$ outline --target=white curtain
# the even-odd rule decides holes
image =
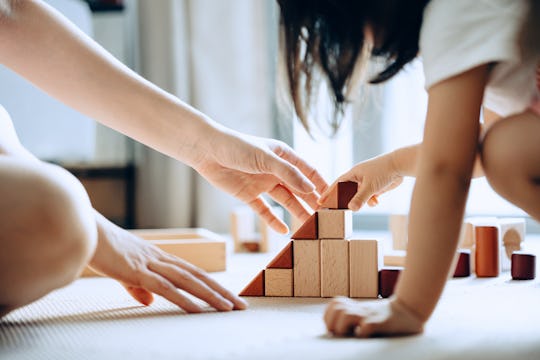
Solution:
[[[207,114],[220,123],[240,131],[261,136],[272,136],[274,64],[275,56],[271,55],[275,36],[273,6],[266,0],[163,0],[157,1],[139,0],[138,5],[140,28],[140,70],[143,76]],[[145,148],[139,148],[137,152],[138,173],[138,225],[142,227],[185,226],[198,226],[221,232],[228,231],[230,210],[238,201],[211,186],[207,182],[185,166]]]

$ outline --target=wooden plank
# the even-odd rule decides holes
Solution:
[[[352,211],[350,210],[322,209],[317,211],[318,215],[318,223],[319,239],[346,239],[352,235]]]
[[[394,250],[384,254],[384,266],[395,266],[404,267],[405,265],[406,255],[406,251],[402,250]]]
[[[408,215],[401,215],[395,214],[390,216],[389,221],[389,229],[392,235],[392,242],[394,250],[407,250],[408,234]]]
[[[349,240],[321,239],[321,297],[345,296],[349,296]]]
[[[264,277],[265,283],[265,296],[292,297],[294,289],[293,284],[293,269],[265,269],[265,273]]]
[[[351,239],[349,242],[349,259],[350,297],[356,298],[377,298],[379,293],[379,286],[378,282],[379,274],[379,270],[382,266],[380,261],[381,249],[378,240],[365,240]]]
[[[320,266],[320,240],[293,240],[293,255],[294,291],[294,297],[321,297]]]

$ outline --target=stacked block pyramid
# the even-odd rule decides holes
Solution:
[[[323,297],[345,296],[355,298],[376,298],[381,294],[384,298],[391,294],[400,271],[390,270],[388,274],[380,270],[383,266],[381,246],[378,240],[370,239],[357,239],[352,234],[352,211],[348,209],[348,203],[357,191],[357,182],[338,182],[331,191],[331,195],[320,210],[316,211],[292,236],[290,241],[282,250],[241,292],[241,296]]]

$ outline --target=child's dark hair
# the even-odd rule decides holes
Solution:
[[[294,108],[305,128],[309,131],[306,109],[310,107],[310,98],[314,82],[314,69],[319,68],[330,86],[335,106],[336,115],[342,111],[348,94],[354,86],[353,76],[355,71],[362,67],[363,53],[382,58],[385,63],[384,69],[369,81],[373,84],[381,83],[391,78],[406,64],[416,57],[419,49],[419,36],[424,9],[429,0],[278,0],[280,10],[281,50],[284,55],[286,75]],[[364,37],[365,26],[370,26],[375,37],[372,49],[368,49]],[[331,123],[335,132],[341,123],[334,119]]]

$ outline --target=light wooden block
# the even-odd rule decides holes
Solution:
[[[171,228],[169,229],[151,229],[131,230],[130,232],[148,241],[152,244],[169,253],[179,257],[204,270],[209,272],[226,271],[226,242],[224,238],[206,229],[196,228]],[[97,274],[87,267],[81,276],[96,276]]]
[[[320,255],[320,240],[293,240],[294,282],[294,297],[321,297],[321,289],[320,266],[321,262]]]
[[[391,233],[392,237],[393,250],[407,250],[408,234],[408,215],[399,215],[395,214],[390,216],[389,221],[389,229]]]
[[[270,248],[270,244],[275,242],[282,236],[271,228],[261,217],[259,223],[260,242],[259,251],[262,252],[268,252]],[[284,219],[284,212],[282,208],[278,206],[274,206],[270,209],[272,209],[272,213],[282,220]]]
[[[526,223],[524,218],[500,218],[499,221],[500,237],[502,249],[501,250],[501,266],[503,271],[511,270],[511,263],[512,253],[518,251],[522,251],[522,244],[525,238],[526,230]]]
[[[293,280],[293,269],[265,269],[265,273],[264,277],[265,283],[265,296],[288,297],[292,297],[294,289]]]
[[[357,298],[377,298],[379,291],[378,277],[379,271],[382,266],[382,253],[379,241],[375,240],[363,240],[351,239],[349,242],[349,263],[350,297]]]
[[[384,266],[399,267],[404,267],[405,265],[406,255],[406,251],[402,250],[393,250],[393,251],[385,253],[384,256]]]
[[[242,243],[246,241],[249,242],[254,242],[259,240],[259,236],[256,232],[255,214],[248,206],[240,206],[232,210],[230,217],[230,226],[231,224],[230,232],[233,240],[235,252],[242,252],[244,248]]]
[[[320,239],[321,249],[321,297],[345,296],[349,296],[349,287],[350,283],[349,278],[349,240],[324,239]]]
[[[352,211],[350,210],[327,209],[317,210],[318,216],[318,235],[319,239],[346,239],[352,235]]]

